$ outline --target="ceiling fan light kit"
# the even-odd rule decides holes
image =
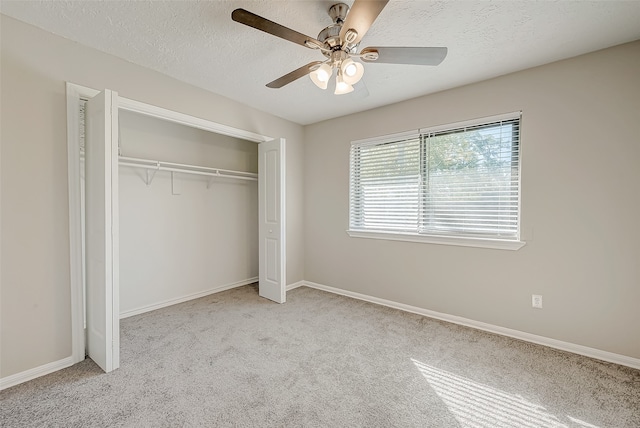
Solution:
[[[361,63],[353,61],[351,58],[348,58],[342,62],[340,67],[344,81],[352,85],[360,81],[364,73],[364,67]]]
[[[394,64],[439,65],[447,55],[447,47],[367,47],[357,53],[359,43],[389,0],[355,0],[351,8],[343,3],[337,3],[330,7],[328,13],[334,23],[320,31],[317,40],[243,9],[237,9],[232,12],[232,20],[311,49],[319,50],[328,59],[323,62],[316,61],[301,67],[267,84],[268,88],[279,88],[292,82],[307,74],[315,85],[322,89],[326,89],[335,68],[336,70],[336,84],[334,94],[339,95],[354,91],[353,85],[359,82],[364,74],[364,65],[353,58],[369,63],[381,62]]]
[[[328,85],[328,81],[333,74],[333,69],[337,69],[336,78],[336,89],[334,94],[345,94],[354,90],[351,86],[360,81],[364,73],[364,67],[361,63],[353,61],[346,52],[340,50],[331,52],[329,61],[324,63],[314,70],[309,73],[310,78],[316,86],[322,89],[326,89]]]
[[[339,71],[337,76],[336,79],[336,85],[335,89],[334,94],[339,95],[340,95],[352,92],[354,90],[353,86],[344,81],[343,77],[341,72]]]
[[[309,73],[311,79],[316,86],[322,89],[327,89],[328,83],[333,71],[331,67],[327,64],[323,62],[318,68],[313,71]]]

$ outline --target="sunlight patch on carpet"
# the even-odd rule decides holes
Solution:
[[[599,427],[592,424],[586,422],[582,420],[569,416],[567,416],[570,421],[574,423],[578,426],[582,428],[599,428]]]
[[[555,416],[551,414],[543,407],[529,401],[518,395],[511,394],[455,374],[423,363],[414,359],[410,359],[415,365],[463,428],[505,428],[509,427],[546,428],[570,428]],[[570,422],[586,428],[599,428],[580,420],[569,417]]]

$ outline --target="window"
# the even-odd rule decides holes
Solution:
[[[496,117],[352,143],[350,157],[350,206],[349,235],[354,236],[516,249],[525,244],[520,241],[520,112]]]

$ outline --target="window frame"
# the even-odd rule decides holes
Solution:
[[[516,238],[502,238],[459,236],[454,234],[435,234],[412,232],[402,232],[375,230],[351,229],[353,210],[352,204],[353,198],[353,165],[351,155],[353,148],[399,141],[414,138],[423,138],[424,135],[435,134],[462,128],[482,126],[497,122],[512,120],[518,119],[521,129],[522,118],[522,111],[509,113],[442,125],[410,131],[359,140],[352,141],[350,146],[349,163],[349,173],[350,177],[349,190],[349,210],[347,234],[351,237],[358,238],[412,242],[507,250],[517,250],[523,247],[526,243],[521,237],[522,229],[521,209],[522,199],[521,174],[522,167],[521,130],[519,132],[517,157],[518,155],[518,199],[517,214],[518,218]],[[421,153],[421,163],[423,154]]]

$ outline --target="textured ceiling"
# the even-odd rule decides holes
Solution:
[[[321,91],[306,76],[280,89],[266,89],[265,84],[311,61],[325,59],[320,53],[231,21],[231,11],[241,7],[315,38],[320,30],[332,23],[326,10],[337,1],[316,0],[296,1],[14,1],[1,0],[0,7],[2,13],[78,42],[298,123],[307,124],[396,102],[574,56],[634,40],[640,39],[640,1],[425,1],[391,0],[364,38],[360,46],[447,46],[450,53],[439,67],[379,64],[365,64],[364,83],[351,94],[336,96],[331,90]]]

